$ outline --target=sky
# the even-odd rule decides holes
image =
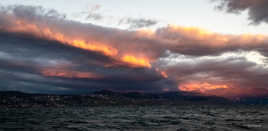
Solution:
[[[267,24],[260,24],[257,26],[251,25],[247,18],[247,11],[241,12],[241,15],[236,14],[232,14],[226,13],[216,9],[217,3],[210,0],[182,0],[184,1],[172,0],[165,1],[159,0],[135,0],[131,1],[121,0],[79,0],[79,2],[76,0],[31,0],[3,0],[0,4],[5,5],[15,5],[13,4],[28,5],[41,6],[48,9],[54,9],[66,15],[70,19],[81,21],[87,23],[92,23],[100,25],[126,29],[129,27],[127,24],[123,25],[118,25],[119,19],[129,18],[129,17],[138,19],[141,18],[148,19],[152,19],[158,21],[158,25],[156,27],[172,24],[183,26],[190,26],[199,27],[215,32],[230,34],[252,33],[257,34],[268,34],[267,28]],[[87,13],[93,13],[100,14],[104,17],[106,17],[101,20],[96,21],[93,19],[87,19]],[[100,7],[97,9],[93,9],[97,6]]]
[[[163,1],[149,0],[145,1],[139,0],[132,1],[120,0],[67,0],[1,0],[0,5],[0,84],[0,90],[12,90],[33,93],[82,93],[103,90],[110,90],[124,92],[150,92],[156,93],[176,91],[196,92],[205,95],[213,95],[231,98],[242,96],[261,96],[268,95],[268,83],[266,79],[268,75],[267,57],[268,45],[267,27],[268,21],[268,2],[264,0],[191,0],[179,1],[175,0]]]

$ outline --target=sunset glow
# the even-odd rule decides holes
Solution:
[[[116,27],[101,23],[109,17],[102,14],[88,14],[83,11],[82,15],[88,18],[88,20],[75,19],[65,16],[64,12],[39,6],[38,7],[26,5],[13,5],[0,8],[0,52],[0,71],[7,74],[14,73],[14,77],[40,78],[52,81],[50,85],[57,88],[53,79],[81,79],[83,86],[90,87],[97,87],[103,89],[114,89],[119,91],[158,92],[178,91],[195,92],[206,95],[228,96],[225,94],[235,94],[233,95],[250,94],[242,90],[245,88],[253,90],[257,89],[266,89],[268,85],[265,78],[268,77],[267,57],[268,41],[268,35],[264,33],[247,31],[239,33],[225,32],[221,32],[217,30],[189,24],[167,23],[163,24],[161,19],[134,18],[116,18],[108,21],[119,23]],[[97,5],[92,11],[98,10],[101,6]],[[209,22],[204,19],[203,24]],[[89,20],[95,19],[94,23]],[[76,86],[69,85],[73,88]]]
[[[125,55],[120,59],[118,55],[118,49],[114,48],[98,42],[87,42],[83,40],[76,39],[65,35],[59,32],[52,31],[49,27],[40,27],[34,24],[30,24],[19,20],[14,23],[17,23],[13,27],[8,29],[8,31],[14,32],[29,33],[42,38],[47,38],[51,40],[55,40],[68,45],[78,48],[86,50],[100,52],[106,55],[122,61],[132,65],[132,66],[139,67],[146,67],[150,68],[151,66],[149,61],[145,58],[138,58],[133,55]]]
[[[164,78],[168,78],[168,74],[166,72],[162,71],[161,70],[161,74]]]
[[[221,85],[216,84],[212,84],[205,82],[199,83],[199,82],[197,83],[188,83],[179,85],[179,87],[178,87],[181,91],[192,92],[204,93],[204,94],[209,91],[217,89],[224,89],[231,88],[226,85],[223,85],[219,84]]]
[[[142,58],[136,58],[135,56],[129,55],[127,55],[123,57],[122,60],[122,61],[130,64],[134,66],[139,66],[137,67],[141,66],[150,68],[151,66],[150,62],[146,59]]]
[[[268,131],[268,6],[268,0],[126,0],[0,0],[0,130],[94,130],[138,130],[192,131],[199,130],[206,131],[217,130],[247,130]]]
[[[104,44],[95,42],[87,42],[83,40],[76,39],[71,36],[67,36],[62,33],[53,30],[49,27],[45,27],[34,25],[36,24],[32,24],[19,20],[18,20],[14,23],[16,23],[13,27],[8,29],[8,31],[14,32],[29,33],[34,35],[38,37],[45,38],[52,40],[55,40],[64,44],[66,44],[78,48],[86,50],[100,52],[108,56],[113,56],[117,55],[117,49],[115,49]]]
[[[100,78],[102,77],[93,73],[87,72],[73,71],[58,69],[46,69],[41,72],[43,76],[50,77],[68,78],[86,79],[95,79]]]
[[[245,45],[252,46],[257,45],[262,43],[268,41],[268,37],[264,35],[260,34],[248,34],[234,35],[236,36],[230,35],[225,35],[208,31],[204,29],[195,27],[183,27],[174,25],[170,25],[167,29],[174,34],[179,33],[186,37],[187,38],[191,38],[191,39],[203,41],[205,43],[201,43],[201,45],[206,44],[204,45],[208,45],[212,48],[217,48],[221,47],[228,46],[228,43],[234,43],[232,44],[240,43],[242,44],[237,46],[247,46]]]

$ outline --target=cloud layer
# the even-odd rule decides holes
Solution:
[[[75,93],[105,89],[120,91],[161,92],[166,91],[195,91],[206,94],[213,95],[220,94],[224,96],[232,97],[240,95],[263,95],[268,88],[265,79],[268,75],[267,62],[268,37],[264,35],[251,35],[247,34],[235,35],[229,35],[216,33],[197,28],[175,26],[171,25],[154,30],[139,30],[135,31],[123,30],[98,26],[91,24],[85,24],[65,19],[62,15],[53,10],[46,10],[41,7],[25,6],[11,6],[7,7],[2,7],[0,13],[0,60],[1,84],[0,89],[5,90],[18,90],[30,92],[62,92]],[[252,94],[247,93],[253,90],[257,91]],[[256,55],[252,60],[251,55]],[[265,90],[263,94],[259,90]],[[248,92],[242,92],[247,89]]]

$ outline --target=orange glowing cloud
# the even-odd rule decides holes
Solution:
[[[74,47],[76,47],[89,50],[96,51],[104,53],[104,54],[109,56],[113,56],[117,55],[118,51],[115,49],[110,47],[95,43],[93,44],[86,43],[85,41],[81,40],[73,40],[73,42],[71,42]]]
[[[164,78],[168,78],[169,77],[166,71],[164,71],[156,67],[155,69],[159,74],[160,72],[160,75]]]
[[[64,35],[64,34],[60,32],[55,29],[52,30],[50,27],[41,27],[35,24],[29,23],[19,20],[18,19],[15,23],[15,25],[9,28],[8,27],[8,31],[14,32],[29,33],[36,36],[43,38],[46,38],[51,40],[55,40],[65,44],[86,50],[100,52],[108,56],[113,56],[117,55],[118,52],[117,49],[110,47],[106,44],[98,42],[87,42],[84,40],[77,39],[71,36]]]
[[[205,82],[202,83],[198,82],[196,83],[192,82],[194,83],[189,83],[181,84],[178,88],[180,89],[178,90],[189,92],[196,92],[204,94],[207,94],[205,93],[212,90],[221,89],[226,89],[231,88],[227,85],[221,84],[212,84]]]
[[[182,84],[178,87],[180,91],[193,92],[199,93],[204,95],[217,96],[228,98],[232,99],[237,97],[252,96],[263,96],[268,94],[268,90],[267,89],[259,88],[253,88],[243,87],[245,88],[239,87],[231,87],[227,85],[223,84],[212,84],[205,82],[193,82],[189,83]]]
[[[68,70],[56,69],[45,69],[41,71],[41,73],[43,76],[50,77],[54,77],[67,78],[71,78],[86,79],[96,79],[101,78],[101,76],[93,73],[88,72],[72,71]]]
[[[61,42],[61,43],[86,50],[99,52],[107,56],[109,56],[126,63],[136,67],[151,67],[151,65],[149,59],[145,58],[138,58],[134,55],[124,54],[119,55],[119,49],[114,48],[110,46],[107,44],[95,41],[94,40],[89,42],[86,41],[81,38],[76,38],[71,36],[65,35],[59,31],[55,29],[52,30],[50,27],[46,26],[45,27],[36,25],[36,24],[26,22],[21,20],[16,20],[14,26],[13,26],[7,29],[10,32],[12,32],[29,33],[38,37],[44,38]],[[123,55],[121,59],[120,56]]]
[[[191,40],[195,41],[199,41],[198,44],[205,46],[217,48],[219,47],[223,48],[227,46],[231,46],[235,45],[240,47],[247,46],[252,46],[262,44],[264,42],[268,40],[267,36],[260,34],[251,34],[231,35],[227,35],[211,32],[207,30],[199,28],[193,27],[185,27],[173,25],[170,25],[165,29],[167,33],[179,34],[183,39],[187,39],[191,41]]]
[[[122,61],[130,64],[134,66],[139,66],[137,67],[141,66],[151,68],[151,64],[150,64],[149,60],[148,60],[145,58],[136,58],[135,56],[131,55],[126,55],[122,57]]]
[[[162,71],[161,70],[161,74],[164,78],[168,78],[168,74],[166,72]]]

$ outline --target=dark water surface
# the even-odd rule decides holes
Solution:
[[[131,131],[135,130],[142,131],[188,131],[195,130],[197,131],[202,130],[206,131],[213,130],[225,131],[234,130],[241,130],[268,131],[268,108],[264,106],[241,106],[237,107],[231,106],[201,106],[196,105],[194,106],[113,106],[91,107],[76,107],[54,108],[0,108],[0,131],[29,131],[33,130],[40,131],[95,131],[93,130],[101,131],[111,131],[124,130]]]

